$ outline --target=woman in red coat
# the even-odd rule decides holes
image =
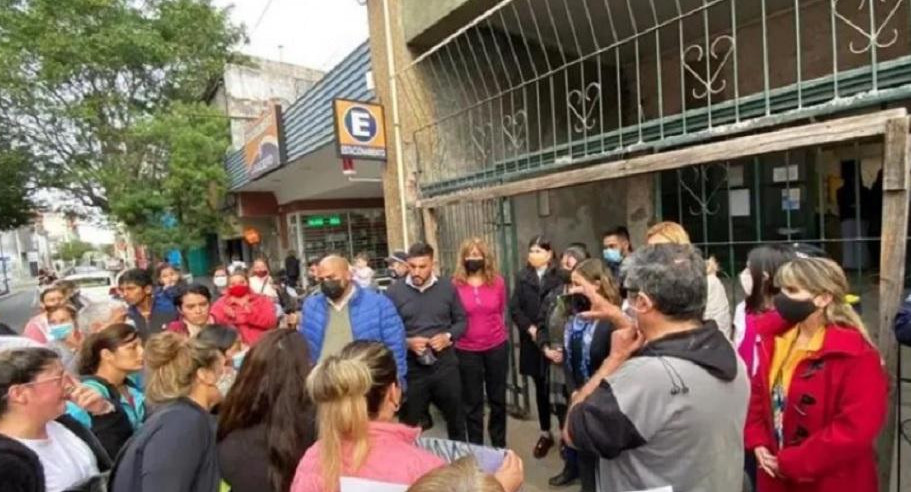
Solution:
[[[276,328],[277,322],[275,306],[268,297],[251,292],[246,273],[242,270],[235,270],[228,279],[228,286],[223,296],[216,301],[211,310],[216,323],[236,326],[245,345],[252,346],[268,331]]]
[[[870,341],[861,319],[844,300],[848,287],[846,278],[840,267],[831,260],[819,258],[801,258],[788,263],[779,270],[775,281],[782,291],[774,298],[775,310],[757,318],[757,330],[760,336],[759,367],[753,379],[750,405],[745,432],[745,446],[756,456],[759,467],[757,489],[762,492],[876,492],[878,488],[874,444],[885,419],[887,407],[887,380],[879,353]]]

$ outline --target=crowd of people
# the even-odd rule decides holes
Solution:
[[[488,244],[474,237],[461,244],[451,278],[439,275],[435,249],[421,242],[389,256],[389,274],[396,279],[384,292],[378,290],[367,258],[330,255],[303,266],[290,254],[280,281],[272,277],[268,261],[258,258],[249,270],[219,267],[213,274],[214,293],[204,285],[184,282],[177,268],[164,264],[153,273],[135,268],[118,276],[119,301],[72,305],[79,293],[58,282],[45,286],[39,297],[41,311],[21,331],[0,338],[0,490],[17,492],[79,490],[145,491],[304,491],[365,490],[382,483],[402,491],[520,490],[525,465],[507,439],[507,387],[512,347],[509,330],[515,326],[518,371],[533,385],[540,434],[530,454],[538,460],[557,447],[564,467],[548,484],[560,488],[578,483],[582,491],[632,491],[669,486],[682,491],[877,491],[874,443],[887,414],[887,379],[880,356],[849,302],[847,276],[834,261],[792,246],[765,245],[752,250],[738,280],[746,299],[732,310],[714,258],[704,258],[679,223],[662,222],[651,227],[638,250],[622,226],[603,234],[601,253],[594,258],[585,243],[571,243],[560,254],[548,238],[537,235],[528,244],[526,265],[508,285]],[[431,404],[441,412],[449,440],[459,443],[463,456],[443,456],[419,436],[431,424]],[[303,284],[299,299],[286,288]]]

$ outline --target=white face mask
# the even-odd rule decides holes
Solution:
[[[223,401],[227,395],[234,383],[236,378],[236,372],[232,370],[225,369],[220,376],[216,382],[216,387],[221,395]]]
[[[753,289],[753,282],[752,275],[749,269],[744,269],[739,275],[739,280],[744,292],[747,296],[751,296]]]
[[[214,276],[213,279],[213,283],[216,287],[221,288],[223,288],[227,286],[227,278],[228,277],[219,275],[220,276]]]

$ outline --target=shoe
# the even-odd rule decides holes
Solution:
[[[542,435],[539,439],[535,446],[533,451],[533,455],[536,459],[540,459],[544,458],[548,453],[552,446],[553,447],[555,443],[553,437],[548,435]]]
[[[549,479],[548,484],[552,487],[562,487],[574,484],[579,478],[577,471],[570,470],[571,467],[565,466],[561,473]]]

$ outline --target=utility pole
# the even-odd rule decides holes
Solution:
[[[4,287],[4,293],[9,292],[9,282],[7,274],[7,264],[5,254],[3,248],[3,234],[0,234],[0,264],[2,264],[2,271]]]

